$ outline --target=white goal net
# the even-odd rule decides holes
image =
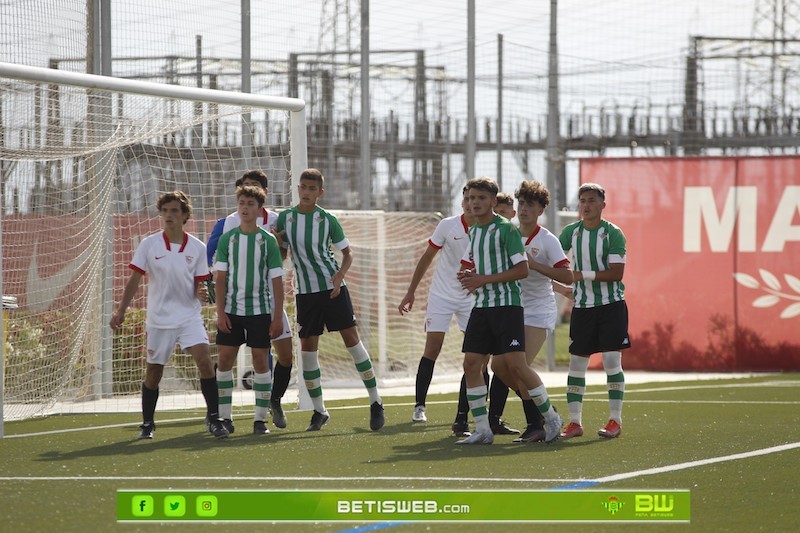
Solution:
[[[215,222],[235,209],[234,181],[250,168],[261,168],[269,175],[268,208],[279,210],[292,204],[292,177],[305,167],[305,130],[300,101],[120,80],[0,63],[0,170],[2,249],[2,294],[17,297],[18,309],[7,311],[3,347],[3,414],[6,421],[56,412],[137,410],[145,360],[146,279],[129,309],[124,326],[113,333],[107,323],[130,275],[129,262],[141,238],[161,229],[154,202],[161,193],[178,189],[188,193],[194,210],[186,229],[206,243]],[[433,213],[385,213],[381,211],[337,211],[356,259],[347,276],[362,339],[372,355],[379,380],[383,386],[412,383],[424,345],[424,308],[431,272],[421,282],[414,314],[402,318],[397,311],[417,262],[441,216]],[[197,375],[191,357],[176,350],[161,384],[160,409],[202,406]],[[338,334],[325,334],[319,347],[324,386],[359,385],[360,379]],[[461,335],[450,335],[437,366],[437,375],[461,372]],[[212,344],[215,332],[213,305],[204,309]],[[237,384],[241,387],[249,360],[238,366]],[[286,308],[293,316],[294,304],[290,294]]]

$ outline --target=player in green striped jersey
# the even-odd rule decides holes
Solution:
[[[459,272],[458,277],[463,287],[475,294],[475,302],[465,333],[463,347],[468,400],[476,425],[476,432],[456,444],[492,444],[493,438],[486,407],[487,388],[484,382],[481,370],[490,354],[497,360],[502,358],[502,367],[510,376],[504,382],[519,383],[525,388],[545,419],[546,442],[550,442],[558,438],[561,427],[561,418],[552,407],[545,387],[526,361],[524,318],[519,280],[528,276],[527,259],[518,229],[505,218],[494,213],[498,186],[491,178],[474,178],[467,182],[469,205],[476,222],[469,231],[470,243],[462,263],[466,269]]]
[[[276,225],[276,232],[283,241],[282,246],[290,250],[294,267],[297,290],[296,298],[303,377],[314,407],[308,431],[318,431],[329,419],[329,414],[325,408],[322,393],[318,348],[320,336],[325,329],[339,332],[370,397],[370,429],[380,430],[385,423],[382,401],[377,389],[377,383],[370,357],[359,337],[352,305],[344,278],[353,260],[351,249],[340,224],[335,216],[317,205],[317,200],[324,195],[324,177],[318,169],[307,169],[301,174],[298,189],[300,199],[299,204],[282,212]],[[342,265],[338,264],[333,254],[332,245],[342,253]]]
[[[281,252],[276,238],[257,224],[266,196],[262,188],[253,186],[242,186],[237,189],[238,212],[241,222],[239,226],[223,234],[218,243],[215,267],[217,320],[217,342],[219,350],[217,381],[219,392],[220,414],[229,432],[233,434],[232,407],[233,375],[232,369],[240,346],[246,342],[251,349],[254,372],[253,388],[255,395],[254,434],[269,434],[266,424],[266,417],[271,397],[272,378],[268,362],[270,338],[280,336],[283,331],[283,274]],[[271,302],[270,293],[274,296],[274,310]]]
[[[626,239],[620,228],[601,217],[605,205],[605,191],[599,184],[587,183],[580,187],[578,192],[580,221],[568,225],[561,231],[560,240],[564,252],[572,250],[574,275],[574,306],[570,321],[570,366],[568,375],[567,394],[570,422],[562,433],[562,439],[582,436],[582,401],[585,390],[585,376],[591,354],[602,352],[603,364],[607,377],[610,420],[597,432],[601,437],[616,438],[621,432],[621,417],[624,388],[624,376],[621,363],[621,351],[630,347],[628,331],[628,313],[622,280],[626,261]]]

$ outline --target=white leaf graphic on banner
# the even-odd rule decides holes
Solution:
[[[778,303],[781,299],[777,296],[771,295],[764,295],[754,300],[752,305],[755,307],[762,308],[770,307]]]
[[[794,292],[794,294],[782,292],[782,286],[777,276],[764,269],[759,269],[759,273],[763,282],[767,285],[762,287],[758,279],[748,274],[737,272],[733,274],[736,281],[740,284],[747,288],[759,290],[765,294],[758,297],[752,302],[752,306],[756,308],[767,308],[772,307],[784,300],[788,300],[795,303],[790,303],[780,314],[780,318],[785,319],[794,318],[800,316],[800,279],[790,274],[783,274],[783,276],[789,286]]]
[[[789,274],[785,274],[784,277],[787,283],[796,293],[800,294],[800,279],[794,276]]]
[[[760,285],[758,281],[753,277],[747,274],[741,273],[734,273],[734,276],[737,282],[746,287],[753,289],[757,289]]]
[[[785,308],[779,317],[786,319],[795,317],[800,316],[800,302],[789,305],[789,306]]]
[[[759,269],[759,272],[763,281],[764,281],[766,285],[772,289],[777,291],[781,290],[781,285],[777,277],[768,271],[763,269]]]

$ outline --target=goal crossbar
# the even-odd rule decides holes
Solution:
[[[36,67],[5,62],[0,62],[0,94],[9,83],[21,82],[73,87],[88,91],[131,94],[190,102],[199,102],[238,107],[242,109],[243,125],[249,123],[249,110],[277,110],[287,114],[290,143],[288,157],[290,163],[287,172],[293,204],[298,201],[296,186],[302,171],[308,167],[305,100],[297,98],[262,95],[148,82]],[[102,342],[97,351],[101,354],[96,371],[111,374],[110,364],[111,358],[110,336],[102,333]],[[108,155],[107,148],[101,143],[90,148],[95,154],[99,174],[109,172],[113,164]],[[100,268],[103,290],[113,290],[113,266],[110,261],[104,260]],[[3,435],[5,379],[5,365],[0,365],[0,439]],[[102,301],[100,324],[107,324],[110,313],[110,303]],[[104,388],[93,391],[103,397],[111,393],[111,380],[102,381]],[[0,252],[0,293],[2,295],[6,280],[2,269],[3,258]],[[62,154],[41,152],[39,160],[59,159]],[[110,233],[103,238],[103,253],[108,253],[107,244],[113,240]],[[110,122],[104,122],[98,129],[104,134],[113,134],[107,129]],[[5,364],[5,341],[0,346],[0,356]],[[4,338],[5,324],[0,319],[0,338]],[[110,113],[110,105],[104,105],[99,113]],[[0,215],[0,235],[4,229],[3,217]],[[62,166],[71,170],[78,163]]]

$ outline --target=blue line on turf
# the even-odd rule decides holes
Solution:
[[[408,524],[408,522],[388,522],[384,523],[380,523],[372,524],[364,526],[360,526],[355,528],[343,530],[338,531],[337,533],[360,533],[379,530],[402,525]]]
[[[585,482],[580,482],[558,487],[555,487],[549,490],[565,490],[580,489],[594,486],[599,485],[599,482],[593,481],[583,481]]]

